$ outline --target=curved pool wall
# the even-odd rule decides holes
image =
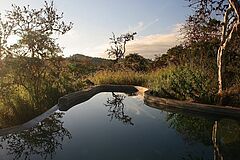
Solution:
[[[144,97],[144,101],[148,106],[159,109],[169,111],[179,111],[188,112],[205,115],[217,116],[221,117],[222,116],[238,119],[240,119],[240,108],[229,106],[212,105],[206,104],[195,103],[184,101],[177,100],[173,99],[169,99],[165,98],[157,97],[151,94],[151,90],[148,90],[147,88],[139,86],[123,85],[98,85],[100,86],[95,86],[76,92],[66,95],[60,98],[58,103],[59,109],[59,110],[64,111],[66,111],[72,107],[80,103],[84,102],[88,100],[95,95],[102,92],[120,92],[128,94],[136,94],[136,93],[141,95]]]
[[[240,119],[240,108],[229,106],[212,105],[206,104],[195,103],[186,101],[183,101],[172,99],[157,97],[152,95],[150,90],[146,90],[144,94],[144,103],[149,106],[155,108],[163,110],[172,112],[173,111],[180,111],[186,113],[191,113],[206,116],[210,115],[216,117],[223,118],[221,117],[226,117],[236,119]]]
[[[6,135],[12,133],[14,133],[29,129],[36,126],[37,124],[45,119],[51,115],[56,111],[58,110],[58,105],[56,105],[54,106],[47,111],[31,120],[27,122],[26,123],[11,127],[2,129],[0,129],[0,136]]]
[[[71,93],[59,98],[58,104],[39,116],[23,124],[15,126],[8,128],[0,129],[0,136],[29,129],[35,126],[49,116],[59,109],[61,111],[66,111],[77,104],[82,103],[90,99],[95,95],[102,92],[120,92],[125,93],[129,95],[133,95],[140,94],[144,99],[144,103],[151,107],[163,110],[176,112],[180,111],[197,114],[203,115],[220,116],[230,117],[236,119],[240,119],[240,108],[228,106],[224,106],[212,105],[193,103],[189,102],[176,100],[157,97],[152,95],[150,90],[144,87],[139,86],[125,85],[98,85],[100,86],[95,86],[84,89],[77,92]]]
[[[78,104],[86,101],[93,97],[95,95],[102,92],[120,92],[125,93],[129,95],[139,94],[143,96],[145,91],[149,90],[148,89],[143,87],[138,86],[124,85],[98,85],[100,86],[96,86],[90,87],[86,89],[80,90],[80,91],[69,94],[66,95],[60,98],[59,99],[58,104],[60,112],[61,111],[66,111],[72,107]]]
[[[100,86],[95,86],[91,87],[72,93],[66,95],[60,98],[59,99],[58,104],[51,108],[47,111],[31,120],[23,124],[7,128],[0,129],[0,136],[18,132],[29,129],[36,126],[37,124],[47,118],[51,115],[56,111],[58,110],[62,111],[66,111],[72,107],[80,103],[82,103],[88,100],[94,96],[95,95],[102,92],[120,92],[125,93],[129,95],[133,95],[138,94],[143,96],[145,91],[148,89],[143,87],[138,86],[124,85],[98,85]]]

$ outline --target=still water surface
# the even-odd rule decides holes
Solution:
[[[0,137],[0,159],[6,160],[15,159],[21,159],[40,160],[44,159],[65,160],[126,160],[157,160],[155,159],[169,160],[173,159],[180,160],[211,160],[215,158],[222,158],[225,160],[236,160],[240,159],[240,122],[235,120],[210,117],[206,118],[183,114],[163,111],[147,106],[139,96],[130,96],[120,93],[100,93],[84,103],[74,106],[66,112],[58,111],[35,127],[29,130]]]

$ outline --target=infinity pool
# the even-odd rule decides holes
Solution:
[[[182,113],[172,113],[152,108],[144,104],[143,99],[139,96],[128,96],[122,93],[100,93],[84,103],[75,106],[65,112],[58,111],[35,127],[25,131],[0,137],[0,159],[6,160],[15,159],[24,159],[39,160],[43,159],[66,160],[160,160],[169,160],[173,159],[182,160],[211,160],[215,158],[221,158],[228,160],[233,159],[235,160],[240,159],[240,122],[235,120],[211,117],[205,118]]]

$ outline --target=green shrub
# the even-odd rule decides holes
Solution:
[[[127,55],[123,61],[124,68],[129,69],[133,71],[140,72],[144,72],[149,71],[149,70],[151,66],[151,60],[147,59],[140,55],[136,53],[132,54]]]
[[[159,96],[168,98],[172,98],[182,100],[188,100],[197,102],[208,103],[216,103],[217,83],[216,78],[212,77],[202,70],[197,68],[192,68],[184,66],[185,67],[172,67],[160,70],[155,73],[151,73],[155,75],[156,76],[149,76],[153,78],[151,78],[148,84],[150,89],[153,90],[153,93]]]

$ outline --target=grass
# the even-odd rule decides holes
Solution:
[[[138,72],[130,71],[119,71],[103,70],[105,71],[100,71],[95,74],[95,75],[88,78],[96,84],[112,84],[127,85],[131,85],[146,86],[148,80],[148,76],[146,74]]]
[[[193,68],[185,66],[183,67],[172,67],[161,70],[155,73],[155,77],[149,81],[149,88],[158,96],[169,98],[172,98],[180,100],[185,100],[204,103],[212,104],[216,103],[217,99],[216,95],[217,91],[217,81],[203,70],[202,70],[198,68]]]
[[[198,68],[192,68],[187,66],[177,67],[171,67],[145,73],[140,72],[128,71],[114,71],[106,70],[97,72],[94,76],[90,77],[90,80],[97,84],[119,84],[144,86],[152,90],[154,95],[167,98],[172,98],[180,100],[185,100],[204,103],[212,104],[216,103],[217,83],[207,72]]]
[[[83,84],[80,79],[74,81],[68,78],[69,82],[61,82],[61,84],[57,84],[51,83],[51,85],[47,83],[49,81],[44,81],[47,85],[42,84],[42,86],[38,86],[38,92],[29,92],[33,90],[28,90],[20,85],[12,85],[4,91],[4,95],[0,95],[0,128],[4,128],[16,125],[21,124],[28,121],[44,112],[48,109],[56,104],[59,97],[63,96],[64,94],[79,90],[79,88],[82,88]]]

